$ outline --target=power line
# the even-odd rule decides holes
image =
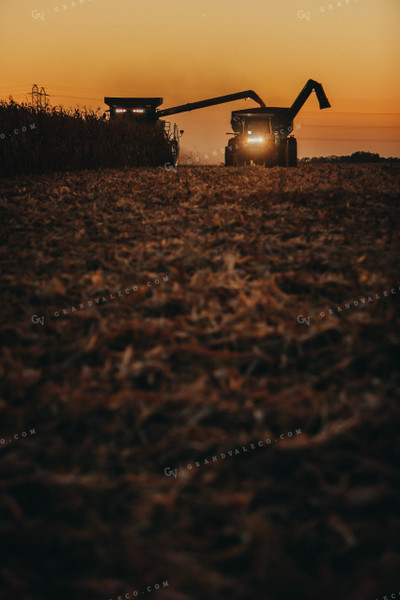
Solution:
[[[61,93],[56,93],[52,95],[55,96],[65,98],[72,98],[88,100],[95,100],[99,101],[101,99],[98,97],[87,97],[75,95],[73,96],[65,95]],[[100,101],[103,102],[103,100]]]
[[[332,142],[355,142],[360,143],[367,142],[372,143],[376,142],[389,143],[400,143],[400,139],[393,140],[389,139],[353,139],[331,138],[314,138],[298,137],[299,141],[303,142],[304,141],[314,141],[323,142],[327,141]]]
[[[334,112],[324,115],[327,116],[331,116],[329,117],[340,116],[400,116],[400,113],[372,113],[352,112]],[[309,112],[304,112],[301,114],[310,116],[311,115],[315,116],[317,113],[318,115],[317,111],[313,113]]]
[[[363,129],[399,129],[400,125],[389,126],[381,125],[372,126],[368,125],[369,126],[361,125],[358,126],[354,125],[329,125],[327,124],[321,125],[302,123],[298,129],[307,128],[309,127],[322,129],[325,128],[332,128]]]
[[[0,86],[0,89],[10,89],[21,88],[25,88],[30,85],[29,82],[28,84],[14,85],[10,85]]]

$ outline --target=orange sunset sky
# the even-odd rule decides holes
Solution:
[[[400,106],[399,57],[400,0],[272,0],[64,0],[0,0],[0,98],[7,98],[11,93],[16,101],[26,101],[33,82],[46,88],[53,105],[99,107],[104,110],[103,96],[162,96],[166,107],[253,88],[269,106],[289,106],[310,77],[322,83],[332,105],[331,109],[319,111],[316,96],[312,95],[295,121],[300,157],[351,153],[358,150],[377,152],[384,156],[400,156]],[[229,138],[231,110],[256,105],[250,99],[169,117],[185,130],[181,149],[199,156],[204,163],[206,152],[213,163],[224,160],[220,150]]]

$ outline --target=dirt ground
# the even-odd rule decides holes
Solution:
[[[158,600],[375,600],[400,589],[399,413],[400,381],[399,165],[305,165],[295,169],[196,167],[108,170],[4,179],[0,193],[1,334],[0,463],[0,600],[110,600],[140,598]]]

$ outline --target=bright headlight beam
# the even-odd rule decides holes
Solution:
[[[260,143],[264,141],[264,138],[258,137],[254,137],[252,138],[248,138],[248,142],[253,143]]]

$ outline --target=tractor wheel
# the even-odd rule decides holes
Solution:
[[[287,139],[285,158],[285,161],[286,167],[297,167],[297,140],[293,137],[291,137]]]
[[[277,155],[277,166],[284,167],[286,166],[286,156],[287,140],[281,140],[277,150],[278,150]]]
[[[263,164],[264,164],[266,168],[270,168],[274,166],[273,152],[271,151],[266,155],[265,160]]]
[[[235,152],[233,155],[232,159],[233,161],[233,166],[237,167],[242,166],[246,163],[245,162],[244,160],[239,153],[240,152]]]
[[[225,165],[226,167],[233,166],[233,151],[227,147],[225,147]]]

